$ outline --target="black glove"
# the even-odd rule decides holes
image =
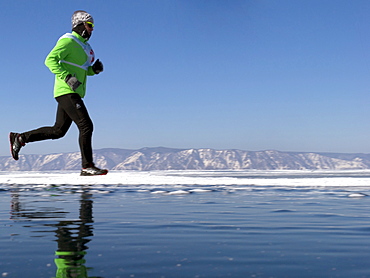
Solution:
[[[92,66],[92,68],[95,74],[98,74],[103,71],[103,66],[102,62],[98,59],[97,60]]]
[[[66,78],[65,77],[65,81],[74,92],[82,83],[76,78],[77,77],[70,75],[72,74],[68,74]]]

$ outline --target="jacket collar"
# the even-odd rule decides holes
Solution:
[[[87,41],[88,40],[84,38],[77,33],[78,32],[72,31],[72,34],[80,40],[81,42],[86,43]]]

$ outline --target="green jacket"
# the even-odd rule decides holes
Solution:
[[[54,93],[55,98],[66,94],[75,93],[79,94],[82,99],[85,95],[86,91],[86,85],[87,77],[95,74],[92,69],[92,64],[94,60],[94,53],[92,49],[85,39],[75,32],[72,32],[72,34],[68,33],[62,36],[48,55],[45,60],[45,65],[49,68],[51,72],[55,74]],[[65,81],[67,74],[71,74],[77,78],[82,84],[74,92],[71,89]]]

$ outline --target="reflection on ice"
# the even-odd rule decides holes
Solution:
[[[27,222],[35,221],[35,225],[43,231],[38,231],[39,234],[47,234],[53,232],[56,238],[57,246],[55,253],[56,257],[54,261],[57,268],[56,275],[57,278],[77,277],[88,278],[88,270],[85,265],[86,261],[84,257],[87,253],[87,245],[93,236],[93,216],[92,212],[93,202],[92,198],[93,196],[89,191],[81,191],[78,219],[66,219],[68,212],[58,208],[41,206],[36,204],[34,208],[31,202],[16,189],[11,189],[11,220],[26,223],[28,224],[23,227],[32,228],[33,224]],[[42,223],[38,222],[42,219],[47,221]],[[57,219],[54,221],[49,221],[52,219]],[[4,272],[3,277],[7,276]],[[47,233],[44,228],[48,229]]]

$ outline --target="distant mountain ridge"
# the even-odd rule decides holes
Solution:
[[[94,158],[97,166],[107,168],[111,170],[136,170],[140,171],[155,170],[244,170],[248,169],[265,170],[312,170],[329,169],[334,170],[357,169],[370,169],[370,154],[323,153],[303,152],[282,152],[274,150],[257,151],[231,150],[220,150],[203,148],[201,149],[177,149],[161,147],[154,148],[145,148],[134,150],[111,148],[94,150]],[[19,161],[14,161],[10,156],[4,157],[0,157],[0,171],[39,171],[62,170],[77,170],[81,169],[80,152],[74,152],[72,153],[64,153],[40,155],[21,155]]]

